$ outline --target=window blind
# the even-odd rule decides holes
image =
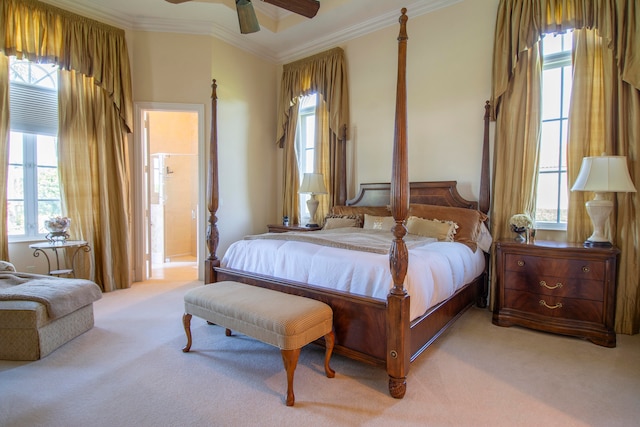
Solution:
[[[11,130],[25,133],[33,133],[57,136],[58,130],[58,107],[57,90],[12,82],[10,85],[10,126]]]

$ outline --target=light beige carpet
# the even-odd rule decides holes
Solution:
[[[0,426],[311,426],[322,425],[355,426],[628,426],[640,424],[640,336],[618,335],[618,348],[608,349],[577,339],[546,334],[519,328],[502,328],[492,325],[489,311],[471,308],[428,351],[412,364],[405,398],[399,401],[388,396],[386,372],[336,355],[331,361],[337,377],[328,380],[323,373],[323,349],[312,345],[303,349],[295,375],[296,406],[287,408],[283,402],[286,379],[279,350],[243,336],[226,337],[223,329],[196,318],[192,320],[193,345],[191,353],[181,353],[185,340],[181,322],[184,292],[201,284],[158,280],[135,285],[132,289],[108,293],[95,304],[96,326],[38,362],[0,362]]]

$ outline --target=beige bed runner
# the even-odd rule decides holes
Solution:
[[[384,254],[389,253],[394,234],[390,232],[349,227],[351,228],[342,228],[309,232],[264,233],[266,234],[245,236],[245,240],[265,239],[307,242],[330,247]],[[428,243],[438,241],[434,238],[429,238],[407,234],[404,239],[408,249],[410,249]]]

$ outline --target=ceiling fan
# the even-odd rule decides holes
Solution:
[[[271,4],[284,9],[309,18],[313,18],[317,14],[320,4],[318,0],[261,0],[266,3]],[[235,0],[236,7],[241,33],[246,34],[256,32],[260,30],[260,28],[251,0]],[[192,0],[166,0],[167,2],[175,4],[185,3]]]

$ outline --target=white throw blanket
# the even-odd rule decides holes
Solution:
[[[17,300],[25,300],[38,302],[44,304],[50,318],[57,318],[64,316],[101,298],[102,293],[97,284],[89,280],[64,278],[14,272],[2,272],[0,276],[0,301]]]

